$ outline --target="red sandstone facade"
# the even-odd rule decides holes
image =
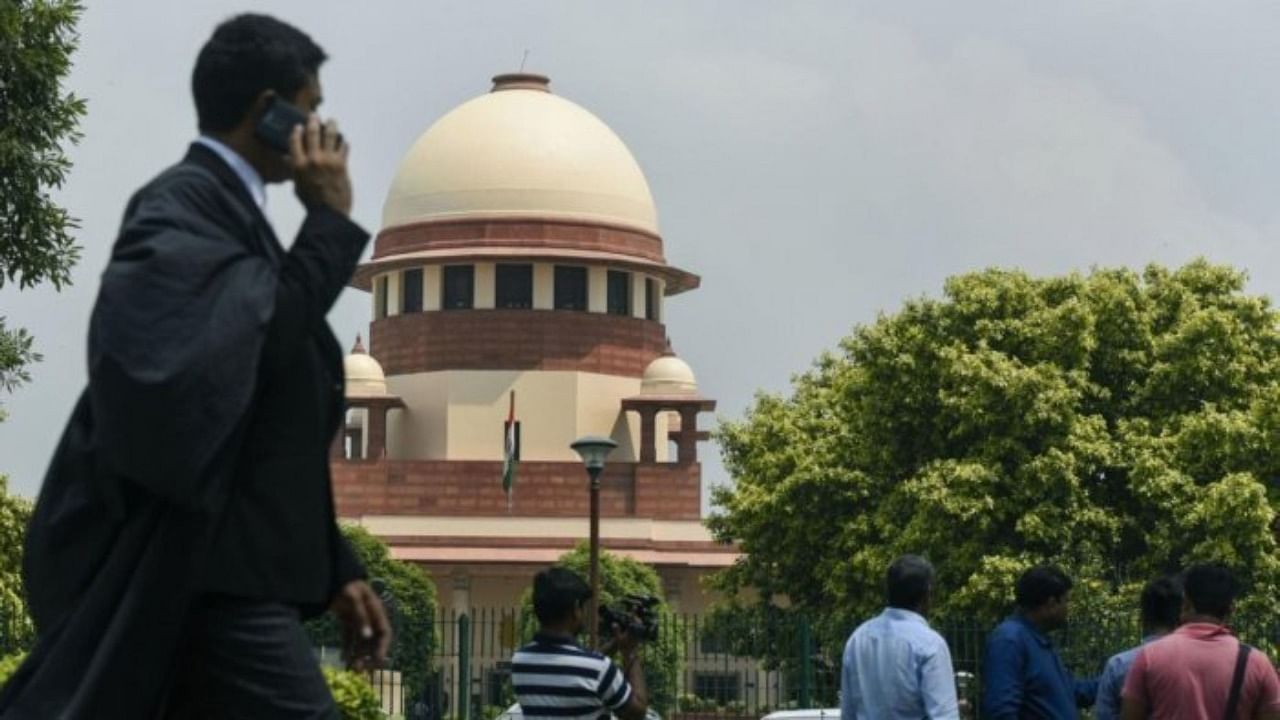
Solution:
[[[507,499],[496,479],[501,476],[501,463],[482,461],[382,461],[338,461],[333,464],[335,499],[340,517],[359,517],[367,515],[413,515],[467,517],[490,517],[508,515]],[[601,478],[601,515],[605,518],[643,518],[699,521],[701,508],[701,464],[641,464],[619,463],[608,466]],[[520,516],[586,518],[589,507],[581,463],[527,462],[520,464],[517,493]]]
[[[568,370],[640,378],[648,364],[668,350],[665,328],[660,323],[637,318],[585,312],[522,309],[518,310],[487,309],[420,313],[387,317],[371,323],[371,354],[381,362],[388,375],[445,370]]]

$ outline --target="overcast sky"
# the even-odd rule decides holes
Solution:
[[[551,76],[553,90],[596,113],[624,139],[645,171],[655,197],[669,262],[703,275],[702,289],[674,298],[668,307],[668,333],[724,416],[739,417],[757,390],[777,391],[852,328],[921,294],[936,294],[948,275],[995,265],[1048,274],[1105,265],[1177,264],[1199,255],[1247,269],[1253,291],[1273,295],[1280,289],[1280,142],[1280,4],[1259,2],[881,2],[476,2],[309,2],[262,2],[255,8],[298,24],[327,49],[325,113],[340,119],[354,147],[355,218],[376,231],[383,199],[401,156],[435,118],[488,88],[491,75],[515,69],[529,48],[527,69]],[[196,129],[187,81],[196,52],[218,21],[247,7],[223,2],[115,1],[91,3],[81,24],[82,42],[68,88],[89,99],[84,142],[70,153],[75,166],[61,200],[82,223],[83,257],[70,290],[0,291],[0,315],[33,331],[46,360],[33,368],[34,382],[3,401],[12,417],[0,426],[0,467],[18,492],[32,496],[84,379],[84,337],[93,296],[126,199],[134,188],[181,155]],[[330,317],[344,344],[367,327],[368,296],[348,290]],[[287,187],[273,188],[268,210],[285,237],[302,217]],[[726,480],[713,448],[705,450],[707,483]]]

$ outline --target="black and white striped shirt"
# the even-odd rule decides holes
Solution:
[[[551,719],[558,720],[597,720],[622,707],[630,700],[632,690],[619,667],[604,655],[587,650],[566,638],[537,634],[532,642],[516,651],[512,660],[512,681],[516,698],[527,720]]]

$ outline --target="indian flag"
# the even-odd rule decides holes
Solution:
[[[510,400],[509,413],[505,429],[503,474],[502,481],[504,490],[507,498],[508,510],[511,510],[516,471],[518,460],[516,454],[516,424],[514,412],[514,389],[510,393]]]

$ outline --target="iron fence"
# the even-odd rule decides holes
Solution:
[[[800,617],[785,622],[731,627],[697,615],[667,615],[657,643],[670,651],[664,662],[647,665],[651,688],[666,688],[657,711],[670,720],[757,720],[773,710],[838,706],[843,637],[822,639],[813,624]],[[510,657],[533,633],[516,608],[484,608],[468,614],[438,613],[425,647],[395,647],[391,657],[405,659],[430,654],[429,670],[423,679],[408,684],[396,664],[368,676],[390,717],[408,720],[491,720],[515,701],[510,682]],[[1067,667],[1081,677],[1096,674],[1110,655],[1139,643],[1142,634],[1135,618],[1121,618],[1102,623],[1076,622],[1053,637]],[[934,628],[947,640],[963,697],[976,704],[981,683],[984,645],[992,622],[966,621],[937,623]],[[1280,617],[1239,617],[1231,625],[1241,639],[1280,660]],[[29,620],[0,606],[0,653],[26,650],[33,640]],[[336,649],[319,645],[321,662],[338,663]]]
[[[725,637],[723,627],[694,614],[669,617],[658,642],[675,646],[675,664],[662,668],[648,666],[651,688],[662,685],[673,689],[666,707],[655,708],[665,717],[674,720],[756,720],[774,710],[838,706],[843,639],[822,642],[811,623],[801,620],[754,632],[749,655],[738,651],[743,645],[741,637]],[[475,609],[470,616],[450,613],[438,615],[430,684],[423,696],[432,720],[491,720],[514,701],[510,683],[510,656],[530,636],[531,628],[523,627],[516,608]],[[1136,620],[1126,619],[1106,623],[1076,624],[1052,635],[1066,665],[1079,676],[1095,675],[1111,655],[1138,643],[1142,636]],[[994,623],[969,621],[937,624],[935,628],[948,641],[962,696],[976,704],[981,683],[984,642]],[[1241,639],[1273,655],[1280,653],[1280,618],[1256,619],[1242,618],[1232,624]]]

